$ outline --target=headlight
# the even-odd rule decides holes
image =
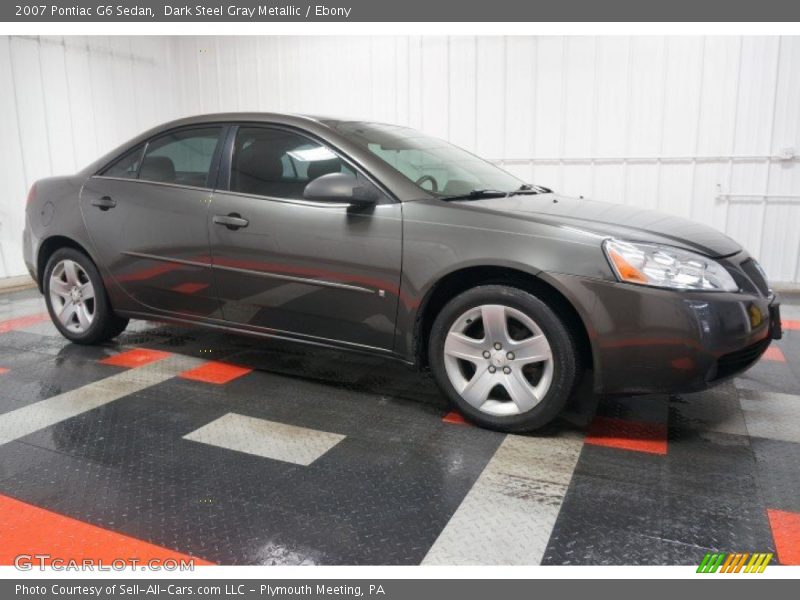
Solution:
[[[725,268],[716,261],[695,253],[680,249],[652,244],[627,242],[614,239],[607,239],[602,246],[619,280],[624,282],[675,289],[737,292],[739,287]]]

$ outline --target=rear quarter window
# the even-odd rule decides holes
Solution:
[[[132,149],[99,173],[103,176],[130,179],[137,179],[138,173],[144,148],[144,144]]]

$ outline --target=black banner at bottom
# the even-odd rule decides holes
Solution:
[[[778,594],[796,590],[796,581],[756,577],[749,578],[707,575],[698,575],[696,579],[654,580],[650,579],[624,580],[501,579],[483,580],[399,579],[369,579],[347,580],[328,579],[250,580],[202,580],[190,579],[124,580],[37,579],[0,581],[0,597],[5,599],[44,598],[55,600],[146,598],[188,598],[199,599],[228,597],[232,599],[250,600],[302,598],[310,600],[368,598],[380,600],[398,600],[437,597],[463,600],[495,598],[509,599],[522,598],[529,599],[551,593],[556,597],[604,597],[604,593],[617,596],[645,597],[649,600],[673,600],[691,593],[716,594],[724,593],[727,600],[738,596],[752,598],[754,594]]]

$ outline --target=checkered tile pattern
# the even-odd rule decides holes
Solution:
[[[68,558],[106,557],[110,547],[125,557],[189,557],[220,564],[695,564],[708,552],[775,552],[779,564],[800,564],[800,299],[784,301],[785,335],[752,370],[712,390],[694,394],[600,400],[583,390],[562,419],[535,435],[505,435],[477,428],[450,410],[430,378],[381,359],[136,321],[115,342],[95,347],[74,346],[56,334],[37,292],[25,291],[0,296],[0,536],[5,541],[0,563],[32,547]]]

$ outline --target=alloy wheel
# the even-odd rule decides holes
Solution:
[[[68,259],[64,259],[56,264],[51,273],[49,281],[49,297],[54,314],[63,327],[74,333],[85,333],[91,326],[95,316],[96,309],[95,290],[88,275],[79,263]]]
[[[541,402],[551,385],[554,364],[551,346],[541,328],[531,317],[513,307],[497,304],[488,304],[469,309],[456,319],[448,331],[444,345],[444,360],[446,373],[452,385],[464,400],[479,411],[496,416],[509,416],[525,413]]]

